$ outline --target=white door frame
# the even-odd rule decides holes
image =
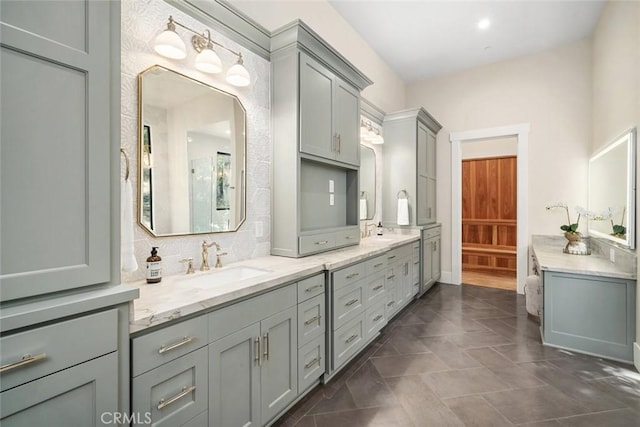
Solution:
[[[461,143],[513,136],[517,137],[517,279],[517,293],[524,294],[524,284],[528,269],[527,265],[528,243],[528,139],[530,127],[530,123],[523,123],[514,125],[450,133],[451,151],[452,193],[452,226],[451,230],[452,266],[451,280],[453,284],[461,285],[462,265],[462,242],[462,156]]]

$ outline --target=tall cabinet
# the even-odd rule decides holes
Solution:
[[[360,91],[372,82],[300,20],[294,22],[272,33],[271,50],[273,164],[271,250],[274,255],[299,257],[359,243],[358,187]]]
[[[397,225],[398,197],[407,197],[409,208],[409,227],[421,228],[421,248],[422,270],[420,274],[420,293],[426,292],[440,277],[440,242],[441,228],[436,222],[436,190],[437,186],[436,167],[436,136],[442,125],[422,107],[387,114],[383,122],[385,142],[383,148],[382,221],[384,225],[393,226]]]
[[[2,122],[0,129],[0,222],[0,361],[2,376],[0,399],[0,425],[97,425],[110,422],[101,414],[128,411],[128,302],[137,296],[137,291],[119,285],[119,208],[120,42],[120,6],[118,2],[91,2],[73,0],[62,2],[38,2],[4,1],[0,3],[0,114]]]

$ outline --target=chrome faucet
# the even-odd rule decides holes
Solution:
[[[187,265],[187,269],[186,274],[191,274],[195,273],[195,271],[193,265],[193,258],[189,257],[181,260],[179,262],[188,264]]]

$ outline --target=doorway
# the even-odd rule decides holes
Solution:
[[[527,275],[528,237],[528,149],[528,138],[530,126],[528,123],[521,124],[451,133],[450,137],[451,145],[452,198],[451,258],[452,262],[451,270],[451,283],[460,285],[462,280],[462,151],[462,145],[474,141],[486,141],[497,138],[515,137],[517,142],[517,184],[517,217],[518,221],[516,251],[516,289],[519,294],[524,293],[524,282]]]
[[[462,244],[462,283],[516,291],[517,255],[517,143],[516,137],[506,137],[466,143],[462,147]]]

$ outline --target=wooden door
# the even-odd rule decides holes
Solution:
[[[514,156],[462,160],[462,259],[463,269],[511,272],[515,275],[517,264],[516,260],[517,238],[517,160]]]

